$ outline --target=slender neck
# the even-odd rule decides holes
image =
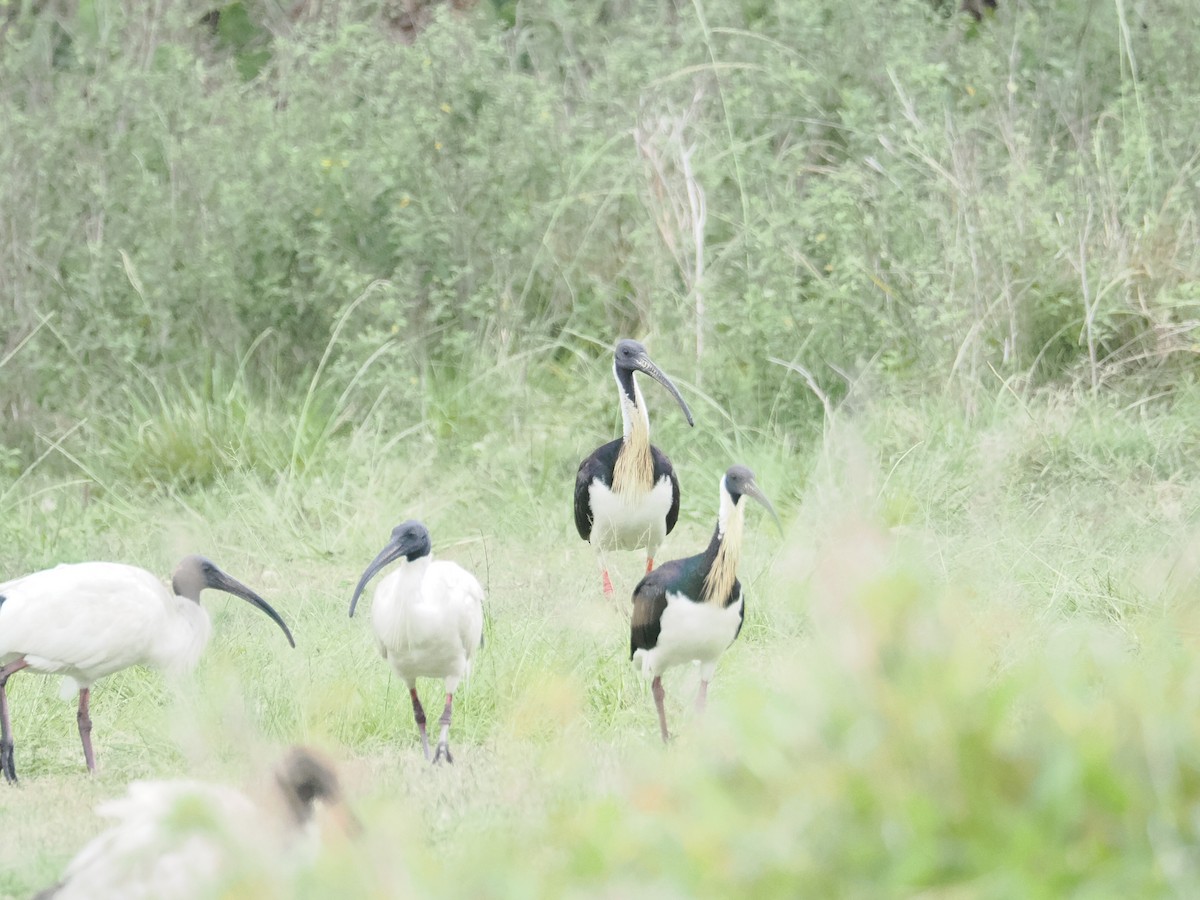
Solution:
[[[639,495],[651,490],[653,486],[653,460],[649,438],[649,421],[641,393],[631,371],[613,368],[618,383],[623,421],[623,440],[614,469],[612,486],[615,493]]]
[[[712,562],[704,583],[703,598],[705,602],[725,603],[731,595],[736,578],[743,536],[744,506],[741,497],[735,502],[730,496],[722,480],[718,521],[709,550],[712,555]]]
[[[400,559],[399,568],[409,574],[422,574],[432,561],[432,553],[428,553],[411,560],[403,557]]]
[[[614,376],[618,386],[623,424],[623,435],[628,439],[635,430],[643,431],[648,441],[649,433],[649,420],[642,394],[631,370],[619,368],[614,365]]]
[[[177,595],[173,600],[173,604],[166,624],[155,643],[149,663],[173,675],[181,675],[195,668],[211,636],[211,621],[207,612],[199,603]]]

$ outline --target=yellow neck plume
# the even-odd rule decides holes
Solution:
[[[735,583],[743,536],[744,512],[741,502],[729,508],[723,509],[720,522],[723,529],[715,560],[704,582],[703,602],[723,603],[729,596]],[[723,496],[722,501],[723,507],[726,502]]]
[[[650,448],[649,427],[644,415],[638,415],[636,410],[634,415],[629,416],[629,428],[625,436],[615,464],[612,487],[615,494],[622,495],[637,495],[649,492],[653,486],[653,460]]]

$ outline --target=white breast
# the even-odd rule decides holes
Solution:
[[[274,841],[279,836],[265,824],[258,808],[241,792],[224,786],[188,781],[170,782],[133,782],[125,796],[106,802],[96,809],[100,815],[114,821],[110,828],[86,845],[68,866],[62,885],[53,896],[67,900],[152,900],[165,897],[179,898],[208,897],[224,880],[241,870],[262,875],[266,864],[279,862],[281,849]]]
[[[659,638],[654,649],[637,651],[633,662],[641,664],[645,677],[653,677],[674,666],[699,661],[702,666],[701,677],[710,681],[717,660],[735,639],[740,625],[743,605],[743,598],[724,608],[714,603],[697,603],[678,593],[668,592],[667,606],[662,616]]]
[[[646,548],[653,552],[666,537],[666,518],[673,500],[672,484],[668,477],[662,476],[648,493],[628,495],[617,494],[597,479],[589,486],[589,501],[593,519],[590,542],[604,550],[630,550]]]
[[[469,673],[471,659],[481,639],[483,590],[478,581],[462,567],[450,561],[431,561],[427,558],[404,564],[380,582],[375,594],[372,610],[372,622],[380,649],[398,675],[412,687],[417,677],[445,678],[447,690],[452,692],[460,679]]]
[[[135,567],[103,561],[56,566],[0,586],[0,592],[6,599],[0,606],[0,664],[22,656],[34,672],[66,674],[85,686],[111,673],[135,664],[188,668],[194,665],[209,637],[208,616],[193,602],[177,598],[152,574]]]

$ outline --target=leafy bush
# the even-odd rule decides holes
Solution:
[[[20,413],[5,429],[26,462],[39,452],[31,434],[125,402],[119,386],[132,368],[197,384],[215,364],[231,369],[257,341],[252,382],[291,385],[277,399],[296,403],[319,364],[335,395],[353,382],[368,408],[402,410],[411,384],[458,384],[533,349],[541,362],[524,370],[535,393],[558,389],[551,360],[601,352],[617,334],[650,335],[671,348],[673,369],[745,422],[770,422],[795,436],[808,435],[820,403],[798,373],[834,402],[865,371],[902,386],[935,379],[971,400],[996,375],[1028,386],[1080,381],[1094,388],[1134,374],[1169,390],[1186,364],[1198,295],[1192,118],[1200,99],[1191,16],[1177,3],[1160,4],[1143,19],[1120,4],[1007,4],[980,25],[911,0],[879,10],[826,2],[703,5],[533,1],[435,15],[411,44],[398,43],[378,8],[284,23],[255,3],[226,5],[215,34],[181,7],[139,11],[100,1],[70,12],[19,12],[4,55],[0,99],[11,137],[0,150],[0,202],[8,209],[0,268],[7,333],[2,402]]]

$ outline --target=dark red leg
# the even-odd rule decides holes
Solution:
[[[27,667],[28,663],[21,657],[0,669],[0,769],[9,783],[17,783],[14,759],[14,746],[6,692],[7,681],[12,674]]]
[[[655,702],[658,714],[662,739],[664,743],[668,742],[669,736],[666,720],[664,704],[665,692],[661,680],[661,676],[654,676],[652,683],[652,692]]]
[[[428,761],[430,758],[430,752],[426,726],[426,716],[420,701],[415,687],[411,687],[410,693],[415,720],[419,729],[424,756]]]
[[[439,722],[440,730],[439,740],[433,762],[437,763],[444,757],[448,763],[453,763],[453,758],[448,743],[448,736],[451,719],[453,694],[447,692],[445,706]]]
[[[95,772],[95,762],[91,739],[92,723],[88,712],[90,693],[90,689],[86,687],[81,687],[79,693],[79,703],[77,715],[78,726],[84,752],[85,760],[89,772]]]

